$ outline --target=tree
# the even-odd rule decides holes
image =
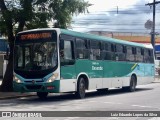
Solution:
[[[85,0],[0,0],[0,33],[4,34],[8,37],[9,47],[10,47],[9,62],[7,66],[6,72],[1,86],[1,91],[11,91],[13,90],[12,86],[13,76],[13,55],[14,41],[16,33],[25,29],[41,28],[48,27],[48,23],[50,22],[53,26],[54,27],[66,28],[70,25],[71,21],[72,15],[87,12],[87,8],[91,5],[89,3],[84,1]]]

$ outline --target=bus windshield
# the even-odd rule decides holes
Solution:
[[[32,43],[16,45],[15,48],[15,59],[14,68],[18,70],[32,71],[32,70],[36,71],[49,69],[54,68],[57,64],[57,55],[56,42],[43,42],[41,43]]]
[[[42,30],[40,31],[34,31],[24,32],[17,34],[15,42],[14,53],[14,72],[17,74],[21,75],[22,77],[30,79],[31,78],[42,78],[57,69],[58,65],[58,61],[57,40],[57,32],[53,30],[54,31],[48,30]]]

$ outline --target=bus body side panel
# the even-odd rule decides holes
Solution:
[[[126,81],[126,80],[127,79],[123,80],[123,86],[129,86],[128,81],[129,83],[130,79],[131,75],[134,74],[136,75],[137,79],[137,85],[147,84],[152,82],[154,79],[154,64],[144,63],[135,63],[131,69],[132,69],[132,72],[127,75],[129,78],[129,80]]]
[[[143,72],[144,75],[139,74],[141,75],[138,74],[137,85],[147,84],[153,82],[154,80],[154,64],[146,63],[141,63],[141,65],[140,63],[138,67],[137,65],[137,69],[141,69],[143,66],[144,71]],[[137,73],[139,73],[138,71]]]
[[[104,63],[104,73],[103,84],[103,88],[118,87],[129,86],[130,84],[130,79],[132,74],[135,74],[137,78],[137,85],[145,84],[150,83],[154,80],[154,64],[139,63],[129,62],[125,62],[111,61],[107,61],[105,62]]]
[[[86,73],[88,75],[89,79],[89,86],[88,88],[89,90],[102,88],[102,84],[103,72],[103,61],[95,60],[83,60],[79,59],[78,61],[77,59],[76,66],[76,73],[78,77],[79,73]]]
[[[75,69],[75,65],[63,65],[65,66],[61,66],[60,73],[61,73],[60,88],[60,92],[70,92],[75,91],[76,77]]]
[[[132,72],[132,70],[131,69],[134,64],[134,63],[121,62],[115,61],[104,61],[104,73],[103,88],[114,87],[121,87],[125,85],[129,85],[130,76],[127,76],[128,74]],[[106,85],[109,83],[111,85]]]
[[[63,92],[76,91],[77,79],[79,78],[75,78],[80,74],[78,73],[85,73],[88,75],[89,79],[89,90],[95,89],[108,88],[118,87],[129,86],[130,84],[130,79],[132,74],[135,74],[137,77],[137,85],[146,84],[152,82],[154,79],[154,75],[153,64],[137,63],[132,62],[128,62],[108,61],[97,61],[81,60],[77,60],[75,65],[76,67],[74,70],[73,66],[65,66],[61,67],[61,78],[63,78],[60,83],[61,85],[60,84],[61,87],[60,92]]]
[[[103,69],[103,63],[102,61],[84,60],[78,59],[80,60],[76,60],[75,65],[71,65],[61,66],[61,73],[60,90],[62,92],[67,92],[76,91],[77,89],[77,82],[78,78],[76,77],[81,76],[81,72],[83,76],[84,74],[82,73],[85,73],[89,78],[89,89],[92,90],[90,89],[95,89],[102,88]]]

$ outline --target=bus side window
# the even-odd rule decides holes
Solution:
[[[124,46],[119,44],[116,44],[116,60],[119,61],[124,61],[125,59],[125,53],[123,51],[124,47],[123,49]]]
[[[103,55],[103,59],[106,60],[112,60],[112,55],[111,48],[111,44],[109,43],[105,43],[104,41],[104,46]]]
[[[149,63],[149,53],[148,49],[144,49],[144,61],[145,63]]]
[[[135,57],[134,56],[134,48],[130,46],[127,46],[127,50],[126,59],[128,61],[132,61],[130,62],[134,61]]]
[[[100,60],[101,59],[100,56],[101,58],[100,51],[101,53],[100,47],[101,49],[101,43],[98,41],[94,41],[94,40],[90,42],[90,59],[93,60]]]
[[[116,60],[116,53],[115,55],[116,49],[116,45],[115,44],[111,44],[111,49],[110,53],[111,57],[111,60]]]
[[[143,62],[143,55],[141,53],[141,48],[139,47],[137,47],[137,51],[136,58],[135,58],[137,62]]]
[[[73,41],[65,40],[64,41],[64,47],[61,46],[60,53],[61,57],[60,55],[61,63],[63,65],[73,65],[74,63],[74,51],[73,53],[74,46]]]
[[[154,59],[153,50],[152,49],[148,51],[150,51],[150,63],[154,63]]]
[[[144,52],[144,62],[149,63],[153,63],[154,61],[153,55],[153,51],[150,49],[145,49]]]
[[[137,49],[134,47],[132,47],[132,49],[133,61],[137,61],[136,60]]]
[[[88,59],[88,54],[89,52],[87,46],[88,48],[87,42],[88,41],[83,39],[77,38],[76,39],[76,50],[77,58],[80,59]]]

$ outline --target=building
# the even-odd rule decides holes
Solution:
[[[130,41],[132,42],[145,43],[150,44],[151,42],[151,35],[148,33],[144,33],[136,32],[138,33],[134,32],[118,32],[102,31],[90,31],[89,33],[98,35],[110,37],[119,39],[124,40]],[[156,44],[160,44],[160,35],[156,35],[155,38],[155,42]]]
[[[4,74],[5,68],[6,70],[6,66],[5,63],[6,65],[5,57],[7,49],[8,43],[7,45],[7,40],[3,38],[0,38],[0,79],[2,79]]]
[[[156,55],[157,60],[160,60],[160,44],[156,44],[158,45],[155,45],[155,49]]]

